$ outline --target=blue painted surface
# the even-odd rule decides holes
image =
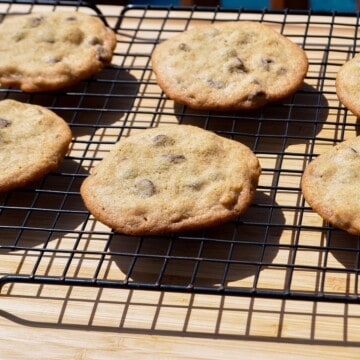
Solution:
[[[320,0],[309,0],[309,7],[315,10],[327,10],[350,11],[356,11],[356,0],[326,0],[328,1]],[[252,9],[261,9],[269,6],[269,0],[221,0],[221,6],[229,8],[238,8],[242,7]]]
[[[355,11],[356,9],[356,1],[354,0],[326,0],[328,1],[320,0],[312,0],[308,3],[310,3],[310,7],[315,10],[328,10],[349,11]]]
[[[240,8],[242,7],[248,9],[260,9],[269,7],[269,0],[222,0],[221,2],[221,6],[227,8]]]
[[[320,0],[309,0],[309,6],[314,10],[327,10],[350,11],[356,11],[356,0],[326,0],[328,1]],[[260,9],[269,7],[269,0],[220,0],[220,5],[225,8],[240,8],[242,7],[248,9]],[[128,3],[145,5],[147,4],[160,5],[179,5],[181,1],[177,0],[132,0]]]

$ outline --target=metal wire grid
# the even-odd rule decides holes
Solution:
[[[68,155],[58,170],[26,188],[12,191],[0,195],[0,271],[2,284],[20,282],[147,289],[172,291],[350,302],[358,302],[359,239],[327,225],[307,206],[301,194],[300,181],[304,167],[312,158],[344,139],[357,135],[357,119],[339,104],[335,93],[334,82],[338,67],[357,52],[358,14],[350,14],[274,11],[249,12],[242,9],[235,11],[210,8],[143,7],[132,6],[117,14],[105,14],[104,19],[117,32],[118,44],[112,66],[95,76],[61,93],[26,94],[14,89],[0,89],[1,98],[10,98],[47,106],[68,121],[74,134],[74,139]],[[115,233],[96,221],[84,207],[79,192],[81,182],[116,141],[141,129],[174,122],[196,125],[247,144],[259,156],[263,171],[255,201],[246,214],[235,220],[215,228],[166,236],[131,237]],[[266,22],[307,50],[310,65],[305,84],[297,93],[282,102],[249,112],[207,112],[195,111],[167,99],[157,86],[150,64],[150,56],[155,44],[197,23],[243,19]],[[74,9],[100,15],[100,10],[91,4],[76,2],[1,2],[0,7],[1,14]]]

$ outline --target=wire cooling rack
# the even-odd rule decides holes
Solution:
[[[357,39],[359,20],[358,14],[320,13],[292,11],[236,11],[202,7],[127,7],[114,14],[86,2],[0,1],[0,15],[7,16],[14,13],[76,10],[99,16],[116,32],[118,41],[112,65],[93,77],[62,92],[27,94],[15,89],[0,89],[0,98],[11,98],[48,107],[68,121],[74,136],[70,151],[59,169],[28,187],[0,194],[0,284],[19,282],[126,288],[281,298],[350,302],[359,302],[359,268],[360,256],[359,239],[330,226],[311,210],[304,200],[300,188],[302,172],[309,161],[338,142],[358,134],[357,118],[341,106],[336,96],[334,84],[338,68],[359,50]],[[214,228],[164,236],[132,237],[114,232],[94,219],[85,208],[79,193],[82,181],[116,141],[143,129],[166,123],[192,124],[244,143],[254,151],[260,160],[263,170],[255,200],[246,213],[233,221]],[[167,99],[157,85],[150,64],[151,53],[157,43],[196,24],[230,20],[250,20],[263,22],[287,36],[306,50],[310,65],[304,86],[291,97],[256,111],[209,112],[195,111]]]

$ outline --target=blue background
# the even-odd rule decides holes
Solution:
[[[310,7],[315,10],[327,10],[350,11],[356,11],[356,5],[355,0],[326,0],[328,1],[320,0],[309,0]],[[243,7],[249,9],[261,9],[269,6],[269,0],[220,0],[220,6],[230,8],[238,8]],[[150,1],[142,0],[134,0],[129,3],[136,4],[144,4],[167,5],[171,4],[174,5],[179,5],[179,1],[175,0],[174,1],[168,0],[154,0]]]

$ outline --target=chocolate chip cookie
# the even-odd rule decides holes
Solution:
[[[360,234],[360,160],[360,136],[338,144],[333,148],[327,152],[319,156],[308,165],[304,172],[302,180],[302,189],[304,197],[311,207],[323,218],[336,227],[343,229],[352,234]]]
[[[0,24],[0,84],[4,87],[15,86],[27,92],[34,92],[58,90],[74,84],[98,72],[111,62],[116,42],[115,33],[98,18],[77,12],[55,12],[12,16],[5,17],[4,22]]]
[[[67,151],[72,138],[70,129],[65,121],[53,112],[43,107],[35,105],[27,104],[12,100],[4,100],[0,102],[0,191],[4,192],[16,188],[21,187],[39,178],[49,172],[55,170],[63,159]]]
[[[168,97],[178,102],[196,109],[213,110],[251,109],[260,107],[267,103],[277,101],[295,92],[302,84],[308,68],[308,62],[306,54],[300,47],[268,26],[261,23],[245,21],[232,21],[196,27],[186,31],[157,45],[152,55],[152,67],[159,85]]]
[[[81,187],[81,194],[86,206],[99,221],[120,232],[133,235],[143,235],[184,231],[218,224],[234,218],[244,212],[252,201],[261,171],[258,159],[248,147],[238,142],[219,136],[212,132],[189,125],[169,125],[143,131],[118,142],[104,159],[99,163],[90,176],[85,179]]]
[[[336,92],[338,97],[341,102],[346,107],[357,116],[360,117],[360,100],[359,96],[360,92],[360,55],[357,55],[349,61],[342,65],[337,75],[336,80]]]

